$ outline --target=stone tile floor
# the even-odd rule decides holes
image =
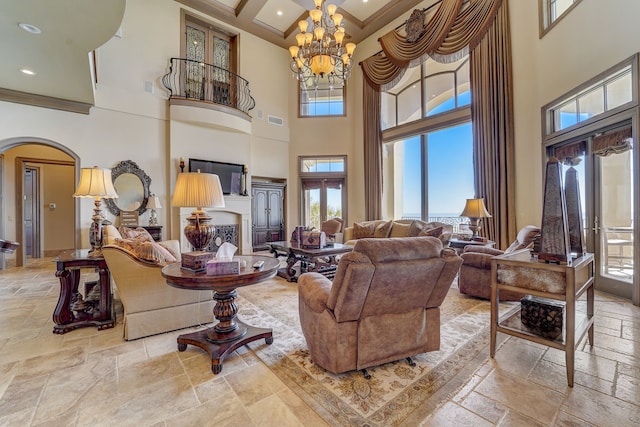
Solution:
[[[122,340],[121,305],[116,328],[102,331],[87,327],[62,335],[53,334],[51,316],[58,297],[59,285],[51,259],[28,261],[28,267],[0,269],[0,426],[85,426],[120,425],[151,426],[197,425],[234,426],[322,426],[327,424],[274,374],[247,348],[239,350],[225,361],[222,375],[212,376],[208,360],[200,350],[191,346],[184,352],[177,352],[175,338],[184,330],[127,342]],[[489,426],[565,426],[569,425],[630,426],[640,425],[640,309],[626,301],[597,292],[595,345],[592,349],[582,341],[576,355],[575,387],[567,388],[564,352],[510,337],[501,345],[494,360],[486,360],[431,414],[408,421],[404,425],[443,426],[460,425]]]

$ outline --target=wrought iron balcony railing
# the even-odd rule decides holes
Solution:
[[[216,66],[192,60],[180,58],[171,58],[170,70],[162,79],[162,83],[170,92],[170,98],[191,99],[228,106],[248,114],[255,106],[255,101],[250,92],[248,81],[234,73]]]

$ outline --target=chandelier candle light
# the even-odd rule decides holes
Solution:
[[[492,217],[490,213],[486,209],[483,198],[479,198],[475,199],[467,199],[465,207],[463,211],[459,216],[464,216],[468,217],[470,221],[469,228],[473,233],[471,240],[476,240],[480,239],[479,234],[480,229],[481,231],[481,224],[482,218]]]
[[[178,174],[175,188],[172,199],[172,206],[177,207],[197,207],[187,219],[188,223],[184,230],[185,236],[195,251],[202,251],[206,249],[213,237],[215,230],[214,226],[209,222],[213,219],[201,208],[205,207],[224,207],[225,203],[223,193],[218,175],[206,173],[197,172],[187,172]]]
[[[309,31],[309,20],[302,20],[298,22],[300,33],[296,35],[297,46],[291,46],[289,50],[292,58],[291,68],[297,80],[302,82],[309,87],[318,87],[319,79],[327,76],[330,88],[337,84],[344,84],[349,77],[352,66],[351,58],[356,47],[355,43],[347,43],[343,45],[346,30],[341,26],[343,16],[336,12],[337,6],[332,4],[325,5],[323,0],[314,0],[316,8],[308,12],[313,26]]]
[[[102,224],[105,219],[100,206],[102,198],[117,198],[118,196],[113,185],[112,177],[110,169],[103,169],[95,166],[92,168],[82,168],[79,183],[73,197],[90,198],[94,198],[94,211],[93,220],[90,231],[90,239],[91,249],[88,256],[97,257],[102,256]]]

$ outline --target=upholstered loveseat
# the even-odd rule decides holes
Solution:
[[[153,247],[158,251],[149,256],[137,253],[114,226],[105,226],[103,233],[103,253],[124,308],[124,340],[130,340],[201,324],[213,322],[213,311],[212,291],[181,290],[167,285],[161,274],[162,265],[167,263],[168,259],[161,259],[161,254],[168,256],[160,247],[166,249],[173,257],[168,260],[175,262],[180,261],[180,252],[179,241],[171,240],[145,246]],[[144,255],[147,259],[139,258]]]
[[[357,241],[352,252],[342,256],[333,281],[318,273],[304,273],[298,279],[300,323],[313,363],[335,374],[358,369],[358,370],[409,357],[425,352],[438,350],[440,345],[440,313],[439,309],[457,273],[462,260],[452,249],[444,248],[441,241],[433,237],[385,239],[366,238]]]
[[[354,245],[358,239],[365,238],[383,238],[408,237],[427,236],[438,237],[446,248],[453,233],[453,226],[439,222],[427,222],[419,220],[400,220],[382,220],[364,221],[359,223],[355,223],[351,226],[344,229],[344,243]]]

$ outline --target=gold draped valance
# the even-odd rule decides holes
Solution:
[[[460,58],[468,53],[468,49],[473,49],[477,44],[493,21],[503,0],[489,0],[468,2],[463,8],[464,0],[442,0],[438,8],[427,24],[424,33],[414,42],[406,42],[406,36],[397,30],[391,31],[379,39],[383,52],[373,56],[360,63],[366,81],[373,87],[379,90],[387,90],[394,86],[408,68],[414,67],[422,62],[429,56],[440,62],[451,62]]]

